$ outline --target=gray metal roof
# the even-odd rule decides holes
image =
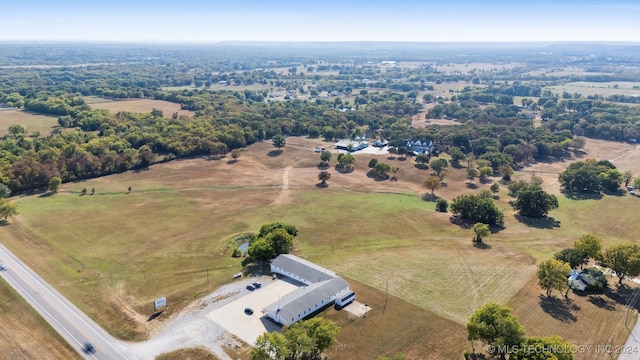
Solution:
[[[341,291],[348,288],[349,284],[345,280],[340,277],[336,277],[328,280],[301,287],[289,293],[276,302],[264,309],[270,312],[276,312],[280,308],[278,313],[287,323],[292,321],[289,319],[295,318],[307,310],[337,294]]]
[[[313,283],[329,280],[336,277],[336,273],[327,269],[291,254],[281,254],[271,262],[272,265],[296,275],[301,278]]]

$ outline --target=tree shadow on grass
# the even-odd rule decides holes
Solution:
[[[418,164],[413,165],[418,169],[423,170],[427,170],[429,169],[428,165],[420,163]]]
[[[604,196],[600,193],[583,193],[567,192],[563,191],[563,193],[568,199],[573,200],[599,200]]]
[[[540,229],[550,229],[559,228],[561,224],[561,221],[556,220],[552,217],[536,218],[531,218],[523,216],[516,214],[514,217],[521,223],[527,226]]]
[[[467,188],[472,189],[476,189],[478,188],[477,184],[468,182],[467,181],[466,186]]]
[[[267,153],[267,156],[271,157],[275,157],[280,156],[283,152],[283,150],[281,149],[275,149],[277,150],[272,150]]]
[[[425,193],[422,195],[422,199],[425,201],[431,202],[435,202],[438,198],[438,196],[434,194],[430,193]]]
[[[147,320],[147,322],[151,321],[157,318],[161,315],[163,311],[159,311],[157,312],[156,312],[150,316]]]
[[[49,197],[53,195],[54,195],[54,193],[50,191],[48,191],[38,196],[40,198],[44,198]]]
[[[329,168],[329,163],[327,162],[320,162],[317,166],[318,169],[321,170],[325,170]]]
[[[598,307],[606,310],[611,311],[615,310],[615,306],[612,304],[606,299],[599,295],[595,296],[589,296],[588,301],[589,302]]]
[[[231,159],[227,161],[227,164],[230,165],[237,163],[240,160],[236,159]]]
[[[491,245],[488,244],[484,242],[473,242],[473,247],[479,249],[483,250],[487,250],[491,249]]]
[[[452,224],[457,225],[462,228],[465,229],[471,229],[476,222],[471,220],[463,219],[458,216],[451,216],[449,219]]]
[[[580,307],[572,303],[572,301],[568,299],[561,299],[554,297],[550,297],[540,294],[539,299],[540,306],[543,311],[557,320],[568,323],[577,321],[577,317],[573,314],[581,309]]]
[[[633,292],[640,291],[638,288],[630,287],[625,284],[618,284],[613,289],[611,285],[604,291],[604,295],[618,304],[631,307],[636,310],[640,311],[640,300],[637,299],[637,293],[635,297]]]
[[[367,172],[367,177],[375,180],[376,181],[385,181],[389,179],[389,175],[387,174],[381,174],[376,172],[372,170],[371,170]]]
[[[335,166],[335,170],[339,172],[344,174],[351,173],[354,171],[354,168],[352,167],[341,165],[339,164]]]
[[[5,219],[1,219],[3,220],[0,220],[0,226],[6,226],[10,225],[9,221]]]
[[[318,188],[327,188],[329,187],[328,183],[325,182],[325,183],[320,182],[315,185]]]

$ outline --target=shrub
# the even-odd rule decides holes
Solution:
[[[448,204],[447,200],[443,199],[438,199],[436,202],[436,211],[443,212],[447,212],[448,210]]]

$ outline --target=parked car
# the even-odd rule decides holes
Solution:
[[[247,285],[246,289],[251,291],[255,290],[255,287],[252,285]]]
[[[255,282],[254,281],[253,286],[257,289],[261,287],[261,283],[259,282]]]
[[[0,264],[0,270],[2,271],[6,271],[8,269],[6,265],[1,263]]]
[[[252,315],[254,312],[255,311],[251,308],[245,308],[244,311],[244,313],[248,315]]]
[[[632,195],[635,196],[636,194],[636,192],[632,190],[633,191],[628,192]]]
[[[233,279],[237,279],[242,277],[242,273],[238,273],[234,275],[233,278]]]
[[[92,354],[96,353],[96,350],[94,346],[89,342],[85,342],[83,346],[83,352],[84,352],[88,354]]]

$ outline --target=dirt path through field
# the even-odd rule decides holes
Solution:
[[[292,168],[293,167],[289,166],[284,169],[283,180],[283,191],[287,191],[288,190],[289,180],[289,173]]]

